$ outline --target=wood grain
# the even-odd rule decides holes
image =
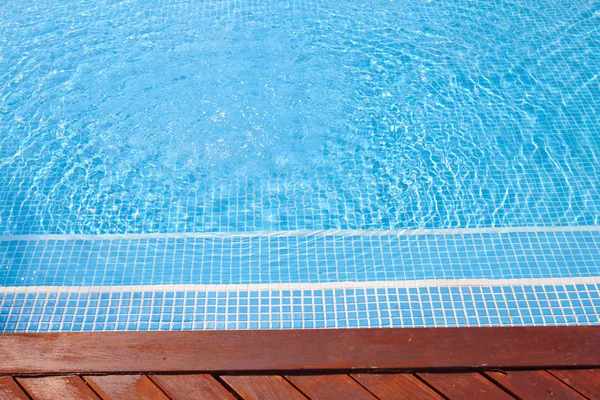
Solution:
[[[135,399],[162,400],[169,400],[167,396],[147,377],[143,375],[108,375],[106,376],[87,376],[83,378],[101,398],[107,400]]]
[[[99,398],[87,385],[79,376],[53,376],[52,377],[34,378],[17,378],[18,382],[34,400],[96,400]]]
[[[600,399],[600,371],[596,369],[562,370],[513,370],[502,372],[462,372],[458,373],[422,372],[417,374],[384,372],[378,373],[358,373],[350,375],[339,373],[318,374],[310,373],[289,375],[285,378],[279,375],[218,375],[194,374],[116,375],[28,377],[0,376],[0,400],[49,399],[68,400],[75,399],[154,399],[163,400],[220,399],[231,400],[236,398],[253,399],[345,399],[418,400],[447,398],[452,399],[507,399],[511,398],[532,399]]]
[[[412,374],[352,374],[353,378],[381,400],[429,400],[442,399],[442,397]]]
[[[267,376],[222,376],[221,378],[238,394],[244,399],[249,400],[278,400],[282,399],[291,400],[305,400],[306,398],[281,376],[271,375]]]
[[[4,376],[6,377],[0,377],[0,400],[28,400],[29,398],[17,384],[12,377]]]
[[[185,374],[183,375],[152,375],[152,380],[166,392],[171,398],[179,400],[195,400],[199,399],[208,400],[233,400],[236,398],[228,391],[214,378],[210,375],[202,374]]]
[[[589,370],[553,370],[547,371],[588,398],[595,400],[600,400],[600,369],[591,369]]]
[[[373,395],[364,388],[349,376],[342,374],[334,375],[307,375],[287,376],[286,378],[291,382],[308,397],[313,400],[347,399],[360,400],[372,400],[377,399]]]
[[[407,369],[484,367],[492,369],[507,367],[535,367],[600,366],[600,327],[516,327],[512,328],[439,328],[387,329],[306,330],[148,332],[101,332],[79,333],[11,334],[0,335],[0,353],[5,355],[0,367],[0,374],[39,373],[159,372],[180,371],[200,372],[237,371],[286,371],[295,370],[403,368]]]
[[[460,400],[464,399],[475,400],[496,400],[513,399],[513,397],[485,377],[478,373],[427,373],[418,375],[450,399],[455,399]]]
[[[585,400],[582,396],[553,376],[545,371],[510,371],[505,373],[499,372],[486,372],[485,374],[497,383],[512,393],[520,398],[529,399],[544,399]]]

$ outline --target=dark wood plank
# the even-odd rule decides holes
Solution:
[[[583,400],[584,398],[572,389],[550,374],[545,371],[510,371],[505,373],[499,372],[485,372],[486,375],[515,395],[521,398],[530,399],[564,399]]]
[[[305,330],[205,331],[170,332],[118,332],[11,334],[0,335],[0,353],[5,355],[0,367],[0,374],[40,373],[131,372],[197,371],[202,372],[235,371],[262,371],[308,369],[404,368],[411,369],[432,367],[445,368],[461,368],[482,366],[488,368],[521,367],[534,367],[599,366],[600,360],[600,327],[519,327],[515,328],[439,328],[385,329]]]
[[[59,399],[64,400],[97,400],[99,398],[87,385],[79,376],[53,376],[52,377],[32,378],[17,378],[18,381],[28,394],[35,400],[55,400]]]
[[[588,398],[596,400],[600,400],[600,369],[590,369],[588,370],[551,370],[547,371]]]
[[[143,375],[107,375],[103,376],[87,376],[83,378],[101,398],[107,400],[136,399],[169,400],[167,396],[147,377]]]
[[[510,399],[514,398],[485,377],[478,373],[423,373],[418,375],[434,387],[440,392],[450,399],[491,400],[499,400]]]
[[[307,398],[299,392],[288,382],[280,376],[272,375],[264,376],[220,376],[238,395],[247,400],[277,400],[281,399],[300,400],[304,400]]]
[[[0,400],[28,400],[29,398],[17,384],[12,377],[5,376],[0,378]]]
[[[372,400],[376,398],[348,375],[338,374],[336,375],[319,375],[287,376],[286,378],[291,382],[307,396],[311,399],[316,400],[344,399],[361,400]]]
[[[413,375],[411,374],[352,374],[353,378],[355,379],[377,397],[382,400],[390,400],[394,399],[403,400],[428,400],[443,399],[437,393]]]
[[[178,400],[196,400],[200,399],[207,400],[233,400],[236,398],[214,378],[210,375],[202,374],[187,374],[183,375],[152,375],[152,380],[159,386],[172,398]]]

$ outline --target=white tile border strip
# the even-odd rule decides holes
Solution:
[[[473,279],[439,280],[393,281],[349,282],[314,283],[229,284],[217,285],[183,284],[161,285],[95,286],[30,286],[0,287],[0,293],[4,294],[13,293],[103,293],[126,292],[226,292],[259,291],[308,290],[365,289],[394,288],[451,287],[489,287],[563,285],[592,284],[600,284],[600,276],[596,277],[572,278],[493,279]]]
[[[0,236],[0,242],[13,241],[42,241],[55,240],[59,241],[78,240],[123,240],[156,239],[217,238],[255,238],[317,236],[335,236],[339,237],[356,236],[407,236],[430,235],[449,235],[495,233],[502,233],[567,232],[593,232],[600,231],[600,225],[592,225],[590,226],[567,226],[553,227],[549,226],[521,227],[475,228],[435,229],[404,229],[382,230],[309,230],[275,231],[231,232],[205,232],[171,233],[121,234],[63,234],[29,235]]]

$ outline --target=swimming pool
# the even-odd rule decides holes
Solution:
[[[600,313],[600,3],[574,0],[545,3],[530,1],[283,1],[119,0],[7,1],[0,5],[0,331],[197,329],[598,324]]]

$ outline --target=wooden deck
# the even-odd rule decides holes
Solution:
[[[94,333],[14,334],[0,336],[0,399],[372,399],[600,399],[600,327],[549,328],[356,329],[352,330]]]
[[[0,399],[152,399],[165,400],[172,399],[185,400],[208,399],[254,399],[258,400],[277,399],[467,399],[600,399],[600,369],[569,369],[565,370],[526,370],[447,373],[432,372],[410,373],[355,373],[268,375],[160,374],[92,375],[70,375],[39,377],[0,377]]]

